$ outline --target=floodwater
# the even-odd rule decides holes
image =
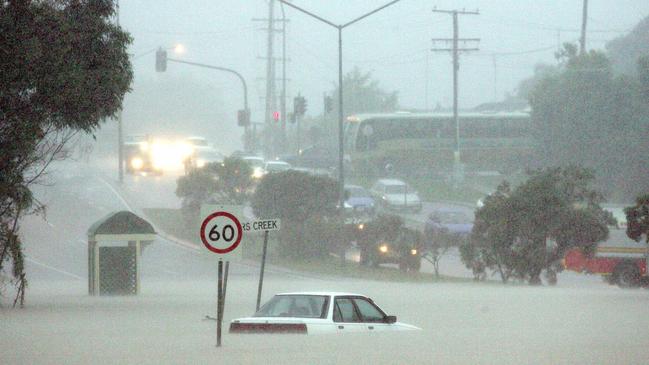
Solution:
[[[361,280],[338,280],[275,276],[265,282],[264,300],[276,292],[310,290],[334,290],[355,292],[369,295],[387,312],[398,316],[399,321],[419,326],[423,330],[410,332],[307,336],[289,335],[230,335],[224,331],[222,348],[215,348],[216,322],[202,319],[215,313],[216,283],[209,281],[152,281],[142,283],[142,295],[135,297],[88,297],[82,281],[40,282],[32,287],[27,308],[23,310],[0,309],[0,351],[4,364],[172,363],[283,364],[389,364],[466,363],[503,364],[611,363],[640,364],[649,359],[649,315],[649,293],[645,290],[624,290],[607,286],[577,289],[480,284],[390,283]],[[237,276],[238,265],[232,265],[225,312],[226,325],[233,318],[249,315],[254,311],[257,280],[252,275]]]

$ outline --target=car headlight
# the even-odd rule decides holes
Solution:
[[[418,252],[417,249],[411,249],[410,253],[414,256],[417,255]]]
[[[144,164],[143,160],[141,158],[137,157],[136,157],[131,160],[131,167],[134,169],[138,170],[142,168]]]
[[[362,230],[364,229],[364,225],[365,224],[361,223],[357,225],[358,229],[359,230],[363,231]]]
[[[196,165],[198,168],[202,168],[206,165],[206,161],[202,159],[198,159],[196,163]]]
[[[388,245],[386,244],[381,244],[383,245],[379,246],[379,251],[382,253],[387,253],[388,251]]]
[[[262,169],[258,167],[253,170],[253,172],[252,177],[258,179],[262,177],[263,177],[264,174],[263,169]]]

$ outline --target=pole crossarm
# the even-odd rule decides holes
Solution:
[[[438,13],[457,14],[475,15],[479,15],[479,11],[478,10],[474,11],[458,10],[447,10],[437,9],[435,8],[431,11]]]
[[[245,80],[241,74],[233,69],[205,64],[187,61],[180,60],[171,58],[167,58],[167,61],[185,64],[211,69],[232,73],[238,77],[242,83],[244,92],[244,109],[248,111],[248,100],[247,85]]]

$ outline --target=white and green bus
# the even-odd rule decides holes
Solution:
[[[455,147],[456,127],[451,113],[398,113],[352,115],[347,118],[344,131],[345,153],[355,173],[381,174],[385,166],[389,164],[398,172],[405,174],[425,174],[446,172],[451,169]],[[459,113],[459,128],[461,160],[468,170],[494,170],[505,171],[525,167],[533,152],[533,143],[530,113],[518,112],[479,113]]]

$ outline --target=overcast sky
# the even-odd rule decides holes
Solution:
[[[532,74],[534,65],[541,62],[553,63],[555,50],[560,42],[577,41],[581,24],[582,0],[541,1],[537,0],[457,1],[403,0],[343,30],[344,71],[357,66],[364,71],[371,71],[384,90],[398,90],[400,105],[407,109],[433,107],[438,103],[448,107],[452,102],[452,81],[451,54],[444,52],[431,52],[431,38],[448,38],[452,36],[452,16],[432,12],[432,8],[479,10],[479,15],[459,16],[460,37],[480,38],[479,51],[462,55],[460,70],[460,107],[468,107],[502,98],[505,93],[514,91],[518,82]],[[254,22],[252,18],[267,18],[268,0],[120,0],[120,24],[135,37],[131,49],[136,79],[132,96],[128,97],[125,109],[141,107],[143,95],[137,96],[140,85],[175,80],[177,92],[182,92],[185,84],[189,95],[194,89],[213,90],[215,99],[205,100],[204,108],[213,108],[226,125],[235,125],[236,111],[242,107],[241,85],[235,77],[224,73],[172,63],[164,75],[154,72],[155,53],[146,53],[159,46],[170,47],[181,42],[186,48],[185,54],[169,57],[233,68],[242,73],[248,82],[250,103],[254,120],[263,121],[266,64],[262,57],[266,56],[266,22]],[[322,112],[322,94],[332,90],[337,79],[337,30],[285,6],[286,16],[289,20],[287,34],[287,54],[290,61],[287,66],[289,106],[293,96],[299,92],[307,98],[309,107],[307,114],[316,115]],[[626,33],[649,12],[649,0],[590,0],[589,5],[587,48],[602,49],[606,41]],[[336,23],[344,23],[388,2],[383,0],[292,0],[295,4]],[[181,118],[187,104],[179,101],[177,105],[166,105],[178,109],[173,118]],[[204,104],[192,97],[194,102],[186,112],[190,115]],[[276,57],[281,56],[280,35],[276,39]],[[277,15],[281,16],[279,1],[275,1]],[[141,114],[131,113],[132,118],[141,118]]]

